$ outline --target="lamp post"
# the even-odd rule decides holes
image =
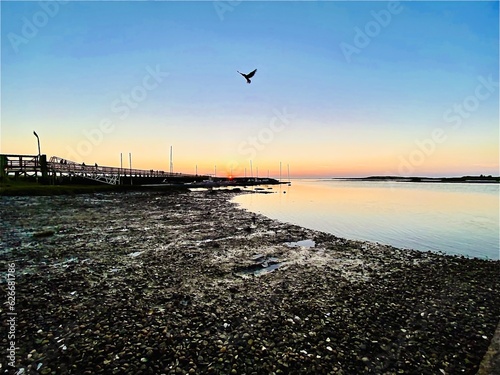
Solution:
[[[37,172],[38,165],[40,162],[41,153],[40,148],[40,142],[38,134],[37,135],[36,131],[33,131],[33,133],[37,139],[38,147],[38,156],[35,160],[35,172],[36,182],[38,182],[38,170]]]
[[[38,134],[37,135],[36,131],[33,131],[33,133],[37,139],[38,145],[38,155],[41,155],[40,146],[40,142]]]

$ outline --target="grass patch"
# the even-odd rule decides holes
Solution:
[[[90,194],[94,193],[113,192],[142,191],[166,191],[171,192],[188,190],[181,187],[158,186],[160,187],[134,185],[118,185],[96,184],[83,185],[79,184],[52,185],[39,183],[33,180],[17,179],[19,180],[4,180],[0,181],[0,196],[36,196],[59,195]]]
[[[46,185],[33,181],[17,180],[0,181],[0,195],[2,196],[51,195],[66,195],[86,193],[117,191],[123,190],[123,186],[101,185]]]

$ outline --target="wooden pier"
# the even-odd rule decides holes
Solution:
[[[47,155],[28,155],[0,154],[0,179],[11,178],[25,178],[39,181],[46,184],[61,185],[71,184],[76,185],[100,184],[117,185],[150,185],[173,186],[188,188],[209,188],[229,186],[247,186],[264,185],[289,184],[289,182],[281,182],[272,178],[240,177],[231,178],[168,172],[150,169],[138,169],[102,166],[97,164],[88,165],[61,158],[53,155],[47,162]]]
[[[7,154],[0,154],[0,178],[9,177],[31,177],[48,176],[48,167],[46,159],[46,155],[29,155]]]
[[[42,179],[49,183],[75,181],[89,181],[113,185],[128,184],[139,183],[137,184],[156,183],[181,182],[180,183],[201,181],[209,178],[208,176],[166,172],[157,170],[147,170],[93,165],[87,165],[84,163],[79,163],[55,156],[52,156],[48,162],[46,155],[32,155],[0,154],[0,178],[11,177],[17,178],[20,177]]]
[[[168,172],[160,170],[149,170],[102,166],[96,164],[88,165],[53,156],[47,161],[46,155],[34,155],[0,154],[0,180],[12,178],[16,179],[21,178],[35,180],[44,184],[61,185],[82,185],[97,184],[120,185],[142,185],[190,188],[208,188],[246,186],[264,185],[289,184],[289,182],[283,182],[270,178],[242,177],[215,177],[207,175],[198,175]]]

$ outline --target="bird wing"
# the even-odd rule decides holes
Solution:
[[[249,78],[253,77],[257,70],[256,68],[255,70],[254,70],[246,75],[247,78]]]

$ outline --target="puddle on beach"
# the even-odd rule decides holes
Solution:
[[[307,239],[305,240],[303,240],[295,242],[287,242],[284,244],[290,247],[301,247],[310,248],[315,247],[315,243],[313,240]]]
[[[285,264],[284,262],[280,262],[278,258],[270,256],[266,256],[262,254],[256,254],[250,258],[254,263],[250,265],[238,268],[235,273],[240,276],[248,276],[252,275],[255,276],[259,276],[267,274],[277,269]]]

